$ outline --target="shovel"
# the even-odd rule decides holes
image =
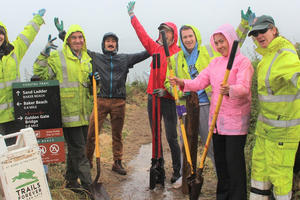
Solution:
[[[180,105],[179,97],[178,96],[178,92],[176,86],[173,86],[172,88],[176,104],[177,112],[180,124],[181,131],[186,155],[187,163],[189,164],[191,176],[193,176],[195,172],[194,171],[191,159],[190,151],[185,128],[183,121],[183,116],[186,115],[186,107],[185,109],[184,105]],[[161,31],[164,48],[167,59],[167,64],[170,72],[170,76],[173,77],[174,77],[174,73],[171,65],[170,64],[170,60],[169,55],[170,57],[168,46],[166,40],[166,38],[165,31]]]
[[[149,187],[151,190],[155,188],[156,184],[160,184],[164,187],[165,174],[164,165],[164,161],[162,155],[161,139],[160,126],[160,98],[153,94],[152,97],[152,155],[150,173],[150,185]],[[160,80],[160,54],[153,54],[153,88],[157,88],[158,85]]]
[[[100,175],[100,156],[99,143],[99,139],[98,132],[99,134],[98,119],[98,113],[97,100],[96,81],[94,76],[94,74],[92,78],[93,86],[93,93],[94,107],[94,111],[95,131],[95,145],[96,157],[97,173],[95,179],[91,185],[90,186],[90,190],[91,194],[94,199],[95,200],[110,200],[109,196],[104,187],[102,183],[98,183],[98,182]]]
[[[213,133],[220,108],[222,102],[223,96],[224,95],[220,94],[219,95],[217,103],[213,117],[209,130],[208,137],[206,141],[206,143],[204,147],[204,151],[201,157],[201,160],[199,168],[197,170],[197,174],[194,174],[188,178],[188,182],[190,189],[191,187],[190,194],[190,200],[198,200],[198,198],[201,192],[202,187],[204,180],[204,178],[202,174],[203,172],[204,164],[210,143]],[[233,43],[232,48],[228,62],[226,71],[222,85],[226,84],[229,76],[230,71],[232,67],[236,52],[238,44],[239,43],[236,39]]]

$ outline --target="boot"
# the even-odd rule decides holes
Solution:
[[[125,169],[124,169],[122,165],[121,160],[115,160],[115,161],[112,167],[112,171],[114,171],[121,175],[126,175],[127,173]]]
[[[81,184],[80,184],[76,181],[67,181],[66,186],[65,184],[65,188],[69,189],[76,193],[82,194],[84,193],[84,189]]]

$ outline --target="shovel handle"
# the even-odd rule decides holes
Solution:
[[[194,173],[193,166],[192,164],[190,151],[185,128],[182,117],[179,117],[180,126],[183,140],[184,144],[185,154],[186,152],[186,158],[188,163],[190,167],[191,173],[192,174]],[[170,63],[170,57],[168,45],[166,39],[165,31],[161,31],[163,43],[164,48],[167,59],[167,64],[170,74],[171,77],[175,77],[174,72]],[[172,86],[175,102],[177,106],[180,105],[177,88],[176,86]]]
[[[95,144],[96,158],[100,158],[99,140],[99,134],[98,136],[99,131],[98,120],[98,112],[97,99],[96,82],[94,75],[93,75],[92,79],[93,87],[93,92],[94,108],[94,114],[95,130]]]
[[[210,126],[208,135],[205,146],[204,147],[204,151],[201,157],[200,165],[199,168],[202,169],[204,168],[204,164],[207,154],[209,145],[210,145],[211,140],[215,126],[216,122],[222,102],[223,96],[224,95],[220,94],[219,95],[216,107],[214,113],[212,121]],[[232,48],[228,62],[227,67],[222,84],[224,85],[226,84],[232,67],[236,52],[238,44],[238,42],[236,39],[233,43]]]

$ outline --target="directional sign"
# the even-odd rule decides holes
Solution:
[[[65,161],[64,141],[61,118],[60,91],[59,93],[59,82],[55,80],[49,81],[41,81],[27,82],[13,83],[14,114],[15,114],[16,123],[19,129],[30,127],[32,127],[35,131],[42,157],[43,163],[45,164]]]
[[[15,118],[18,123],[17,123],[20,128],[24,128],[31,127],[35,130],[53,128],[59,128],[62,126],[61,119],[60,95],[59,92],[59,82],[55,80],[49,81],[43,81],[27,82],[13,83],[13,90],[14,108]]]

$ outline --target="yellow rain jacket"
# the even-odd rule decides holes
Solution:
[[[34,74],[40,76],[42,80],[59,80],[60,86],[61,107],[63,127],[75,127],[88,125],[90,114],[92,110],[92,98],[89,93],[89,75],[92,71],[92,66],[90,63],[91,59],[87,53],[86,40],[82,28],[78,25],[72,25],[67,32],[63,45],[62,51],[52,51],[49,58],[42,54],[39,55],[34,65]],[[67,42],[68,37],[75,32],[81,32],[84,37],[85,43],[81,52],[81,60],[73,54]]]
[[[13,106],[12,85],[13,82],[20,82],[20,75],[19,66],[21,61],[23,57],[27,51],[30,45],[39,31],[40,27],[44,22],[43,18],[39,15],[35,15],[33,19],[27,24],[22,32],[17,36],[16,40],[10,43],[8,39],[6,26],[0,22],[0,26],[4,27],[6,34],[5,39],[9,44],[13,46],[13,50],[7,55],[4,55],[0,61],[0,123],[10,122],[14,120],[14,110]]]

